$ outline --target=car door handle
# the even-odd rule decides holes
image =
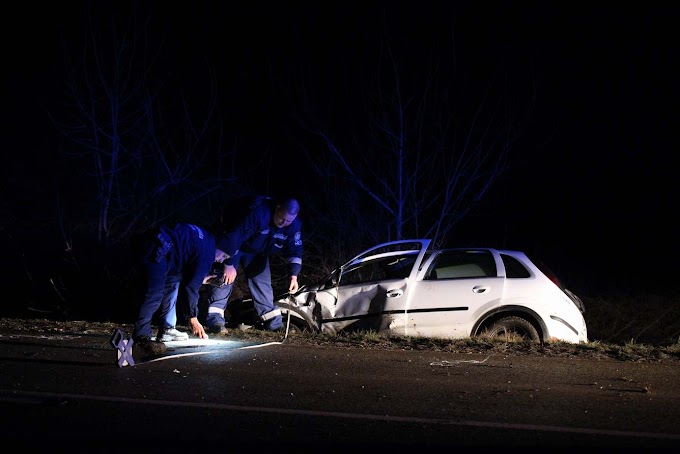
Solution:
[[[399,289],[395,290],[391,290],[386,293],[386,296],[389,298],[399,297],[403,295],[403,290]]]
[[[480,294],[486,292],[489,288],[485,286],[476,286],[471,290],[475,293]]]

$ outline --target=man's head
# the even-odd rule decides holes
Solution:
[[[298,201],[292,198],[281,200],[276,206],[272,218],[274,225],[280,228],[290,225],[296,218],[299,212],[300,208]]]

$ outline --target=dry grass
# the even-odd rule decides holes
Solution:
[[[653,345],[630,342],[617,344],[594,341],[584,344],[572,344],[560,342],[543,343],[529,342],[519,339],[497,338],[471,338],[451,340],[419,337],[386,336],[371,332],[351,332],[334,335],[305,333],[290,333],[286,339],[280,333],[273,333],[252,329],[247,331],[233,330],[229,332],[228,337],[246,340],[254,340],[267,342],[280,341],[295,345],[356,349],[436,351],[467,354],[525,356],[574,358],[598,360],[606,359],[622,361],[649,362],[680,362],[680,344],[665,345]],[[126,324],[80,321],[58,321],[43,319],[0,318],[0,331],[34,331],[48,333],[97,335],[110,336],[117,328],[130,336],[132,325]],[[179,327],[186,331],[188,327]]]
[[[643,295],[626,295],[607,298],[600,297],[582,298],[586,306],[585,316],[590,340],[623,345],[636,344],[667,345],[679,344],[680,338],[680,297],[671,297],[652,294]]]
[[[544,344],[525,342],[521,339],[484,337],[450,340],[415,337],[385,336],[369,331],[341,333],[337,335],[302,333],[290,333],[285,342],[303,345],[330,346],[342,348],[420,350],[505,355],[526,355],[604,359],[613,359],[625,361],[680,361],[680,298],[654,295],[639,296],[582,298],[586,305],[585,317],[587,321],[590,343],[577,345],[559,342]],[[96,322],[79,320],[70,321],[33,318],[0,318],[0,329],[15,331],[34,331],[85,334],[111,335],[117,327],[130,334],[132,327],[129,323]],[[228,336],[245,339],[282,340],[281,334],[253,330],[243,331],[233,330]]]

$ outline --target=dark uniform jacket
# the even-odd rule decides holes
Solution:
[[[162,243],[166,243],[170,272],[175,275],[181,275],[181,284],[178,297],[188,302],[188,318],[198,317],[198,310],[199,290],[206,275],[208,275],[215,259],[216,245],[214,236],[209,233],[204,229],[192,224],[180,223],[172,227],[161,226],[158,238]]]
[[[277,201],[266,197],[257,197],[250,206],[246,214],[225,232],[227,250],[225,250],[229,257],[224,262],[229,265],[236,266],[239,260],[238,253],[272,255],[279,252],[286,260],[290,276],[297,276],[301,270],[302,258],[302,223],[298,217],[288,226],[281,228],[274,227],[272,219]]]

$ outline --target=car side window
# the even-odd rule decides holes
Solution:
[[[349,285],[380,280],[385,279],[386,275],[384,271],[384,268],[374,261],[367,262],[364,262],[343,271],[339,286]]]
[[[322,288],[322,290],[327,290],[335,287],[338,283],[338,279],[340,275],[340,271],[339,270],[335,270],[328,278]]]
[[[527,270],[525,266],[515,258],[511,256],[504,254],[500,254],[506,271],[506,278],[527,278],[531,276],[531,273]]]
[[[433,263],[426,278],[428,280],[435,280],[465,278],[494,277],[497,275],[497,271],[493,255],[488,251],[445,251],[438,256]]]
[[[343,271],[339,286],[370,282],[395,279],[403,279],[409,276],[415,260],[415,256],[396,256],[384,257],[377,259],[364,261],[349,268]]]

